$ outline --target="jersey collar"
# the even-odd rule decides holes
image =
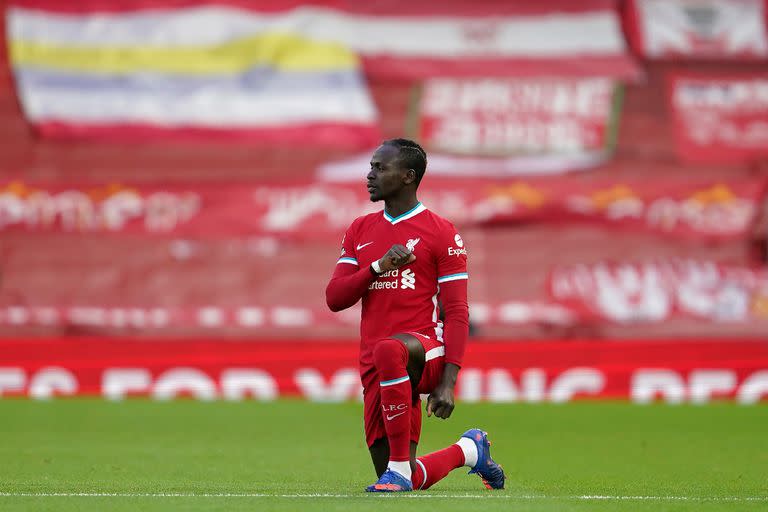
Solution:
[[[411,218],[426,210],[426,208],[420,201],[415,207],[408,211],[396,217],[393,217],[386,213],[386,210],[384,210],[383,215],[385,219],[393,225]]]

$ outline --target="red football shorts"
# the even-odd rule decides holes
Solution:
[[[444,347],[442,343],[425,335],[411,332],[411,334],[421,342],[426,354],[424,369],[419,383],[413,396],[411,412],[411,441],[418,443],[420,437],[422,413],[421,411],[420,394],[428,394],[438,385],[442,377],[444,366]],[[369,447],[378,439],[385,438],[386,434],[380,401],[380,379],[374,365],[359,368],[364,392],[364,421],[366,441]]]

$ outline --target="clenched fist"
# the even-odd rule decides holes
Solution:
[[[382,272],[386,272],[400,268],[416,260],[416,256],[411,251],[404,246],[399,244],[394,244],[379,261],[379,266]]]

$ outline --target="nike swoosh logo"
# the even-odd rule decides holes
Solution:
[[[391,420],[403,414],[405,414],[406,411],[404,411],[402,412],[397,414],[391,415],[393,416],[387,415],[386,418],[387,420]]]
[[[360,245],[357,245],[357,249],[358,251],[367,246],[373,243],[374,242],[368,242],[368,243]]]

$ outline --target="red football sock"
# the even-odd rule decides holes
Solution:
[[[412,475],[412,482],[414,490],[425,490],[448,475],[452,470],[463,466],[464,462],[464,454],[460,447],[454,444],[448,447],[421,457],[417,458],[416,468]]]
[[[390,450],[390,461],[410,461],[410,430],[411,420],[410,416],[412,396],[411,384],[406,369],[408,358],[407,349],[403,343],[394,339],[385,339],[379,341],[373,349],[373,361],[379,375],[382,412]]]

